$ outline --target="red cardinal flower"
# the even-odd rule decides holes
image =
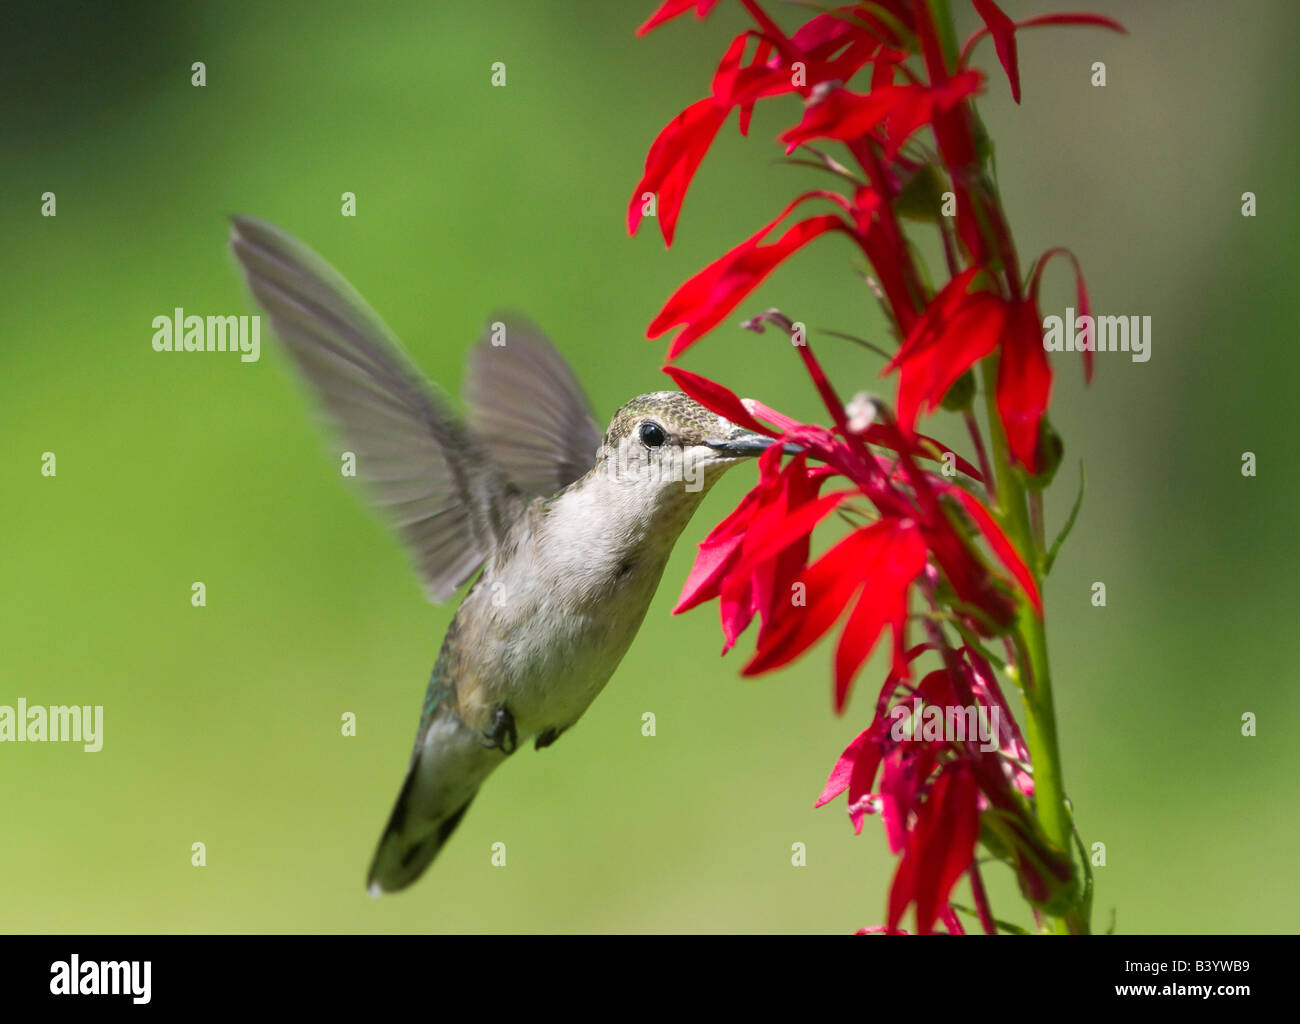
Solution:
[[[1040,424],[1048,406],[1052,381],[1052,371],[1043,343],[1043,334],[1036,300],[1031,296],[1012,305],[1008,314],[997,378],[997,406],[1012,455],[1031,473],[1038,473],[1038,448]]]
[[[764,240],[796,206],[812,198],[830,198],[843,204],[844,199],[834,193],[805,192],[762,229],[681,285],[647,328],[647,336],[654,339],[675,325],[685,325],[669,347],[668,359],[673,359],[719,323],[751,291],[791,254],[825,232],[847,230],[845,222],[836,214],[818,215],[796,223],[773,242],[764,244]]]
[[[885,683],[872,724],[851,742],[837,761],[815,806],[822,806],[847,790],[849,815],[855,832],[860,832],[865,814],[880,812],[892,850],[904,854],[891,887],[888,928],[897,929],[908,906],[916,905],[918,933],[928,933],[940,919],[952,933],[948,903],[954,883],[972,867],[975,841],[984,809],[999,808],[998,816],[989,823],[1002,834],[1021,836],[1018,842],[1051,863],[1050,853],[1038,846],[1026,803],[1015,794],[1033,795],[1032,782],[1019,766],[1028,756],[1013,717],[985,661],[969,647],[961,649],[947,668],[931,672],[912,690],[896,672]],[[959,739],[949,735],[932,736],[929,721],[948,722],[952,710],[974,709],[989,733],[989,743],[981,732]],[[927,643],[906,653],[910,662],[932,647]],[[1022,856],[1036,879],[1043,872],[1027,854]]]
[[[804,456],[795,457],[783,470],[779,470],[780,446],[773,447],[760,458],[760,483],[701,544],[699,554],[673,614],[685,611],[715,597],[719,597],[726,653],[757,614],[762,614],[764,625],[760,638],[779,620],[797,577],[808,560],[809,535],[817,523],[853,492],[844,490],[818,499],[817,493],[829,470],[809,470]]]
[[[918,413],[935,411],[952,384],[974,364],[994,351],[1002,337],[1007,318],[1006,304],[997,294],[984,290],[970,291],[970,285],[985,271],[979,267],[971,267],[953,279],[932,301],[884,372],[899,371],[897,414],[900,426],[907,433],[912,433]]]
[[[689,106],[663,129],[651,147],[647,156],[644,175],[634,191],[628,210],[628,231],[634,235],[644,215],[647,202],[654,202],[665,243],[671,246],[683,199],[693,177],[729,112],[727,108],[718,106],[710,97]]]
[[[1020,86],[1014,22],[991,0],[973,0],[973,5],[992,35],[998,58],[1008,77],[1014,102],[1020,103]]]
[[[660,25],[688,11],[693,7],[696,9],[696,16],[697,20],[703,20],[719,0],[666,0],[645,23],[641,25],[636,34],[640,36],[644,36]]]
[[[969,879],[975,919],[988,934],[998,931],[975,857],[978,842],[1013,871],[1022,893],[1055,931],[1087,930],[1087,903],[1070,850],[1077,841],[1061,782],[1050,696],[1051,675],[1024,654],[1046,648],[1038,568],[1045,563],[1041,501],[1033,491],[1049,482],[1041,444],[1053,373],[1043,342],[1038,294],[1045,266],[1058,253],[1074,261],[1079,313],[1090,316],[1088,293],[1077,260],[1065,249],[1050,249],[1025,277],[992,172],[990,141],[974,106],[985,76],[969,64],[974,45],[987,34],[1019,103],[1018,29],[1045,24],[1085,24],[1123,30],[1107,17],[1065,14],[1013,22],[993,0],[971,0],[984,24],[955,55],[943,6],[919,0],[876,0],[823,11],[788,36],[754,0],[740,0],[754,25],[732,38],[711,76],[710,95],[684,110],[655,138],[627,212],[633,234],[654,203],[665,242],[671,245],[685,193],[731,109],[746,135],[755,103],[796,94],[804,102],[797,121],[778,136],[788,154],[803,147],[844,189],[800,194],[779,216],[680,285],[648,326],[651,339],[678,328],[668,350],[669,362],[722,322],[789,256],[826,233],[846,233],[870,265],[869,282],[897,347],[883,372],[898,374],[894,410],[858,390],[850,413],[793,321],[773,309],[745,321],[754,332],[773,324],[787,331],[828,416],[824,425],[799,421],[688,370],[664,367],[683,391],[737,425],[777,441],[758,459],[759,482],[704,540],[674,613],[717,598],[726,652],[757,618],[755,650],[742,672],[749,676],[787,665],[836,628],[832,702],[842,712],[861,667],[890,630],[891,665],[870,721],[836,761],[817,806],[845,793],[855,833],[877,812],[898,862],[881,931],[895,935],[913,908],[916,932],[965,933],[951,894],[963,875]],[[962,410],[980,468],[915,428],[948,397]],[[994,383],[990,445],[964,391],[949,392],[977,367]],[[927,271],[912,234],[916,223],[936,226],[947,274]],[[702,19],[715,3],[669,0],[641,27],[641,34],[692,9]],[[994,661],[1018,684],[1029,727],[1023,736],[998,683]],[[835,511],[849,524],[821,555],[813,558],[813,533]],[[798,205],[823,198],[833,209],[781,227]],[[979,736],[952,731],[953,711],[979,713]],[[1006,666],[983,646],[986,637],[1006,647]],[[920,657],[938,658],[941,668],[913,673]],[[924,631],[924,642],[908,648],[908,623]],[[836,156],[811,145],[825,140],[845,152]],[[843,488],[820,493],[831,477],[843,477]],[[1085,378],[1092,379],[1092,353],[1084,351]],[[869,84],[848,85],[869,66]]]
[[[885,738],[882,728],[884,720],[879,717],[853,740],[841,755],[832,770],[823,791],[814,806],[819,808],[847,790],[850,818],[855,832],[860,834],[866,814],[874,808],[871,802],[872,789],[881,761],[881,752]]]
[[[852,680],[886,625],[892,628],[895,672],[907,672],[904,650],[908,590],[925,565],[926,546],[914,521],[890,519],[856,531],[833,547],[801,575],[807,605],[787,610],[743,670],[743,675],[755,675],[789,663],[831,629],[857,594],[857,599],[837,649],[835,663],[834,701],[837,712],[843,709]]]
[[[869,655],[886,624],[894,627],[896,671],[907,674],[902,655],[908,588],[931,554],[961,600],[980,610],[990,622],[1004,625],[1014,619],[1016,607],[1008,588],[972,550],[939,500],[951,494],[1040,612],[1041,603],[1032,573],[991,515],[973,495],[931,477],[917,466],[915,445],[890,424],[872,424],[859,434],[850,430],[838,400],[807,346],[801,351],[845,437],[894,449],[903,468],[898,481],[884,480],[877,463],[821,429],[809,427],[753,401],[743,401],[722,386],[681,368],[666,368],[682,389],[707,407],[749,429],[777,437],[758,417],[780,428],[780,439],[805,445],[807,454],[826,460],[829,468],[809,470],[803,455],[780,471],[781,446],[773,445],[760,459],[760,483],[705,540],[675,611],[683,611],[718,596],[727,651],[757,613],[764,617],[757,650],[744,672],[755,675],[791,661],[834,626],[861,584],[872,581],[853,608],[837,647],[834,695],[836,710],[842,709],[856,672]],[[811,529],[844,500],[856,494],[869,497],[888,514],[876,525],[856,532],[805,570]],[[845,490],[816,498],[822,479],[835,470],[857,482],[861,491]],[[801,602],[789,599],[795,586]]]
[[[978,790],[972,773],[967,765],[959,762],[939,775],[918,814],[889,894],[888,929],[897,928],[909,904],[916,903],[917,933],[928,934],[946,908],[952,888],[972,863],[979,831]]]
[[[884,152],[885,160],[893,160],[900,148],[916,130],[979,89],[983,76],[979,71],[964,71],[936,88],[920,85],[889,85],[877,88],[864,95],[832,87],[822,99],[808,107],[800,124],[779,137],[787,144],[787,153],[810,140],[825,138],[847,141],[857,139],[886,126]]]
[[[1122,33],[1126,31],[1121,24],[1110,18],[1097,15],[1065,13],[1037,17],[1014,23],[992,0],[973,0],[973,5],[987,26],[973,34],[964,45],[959,62],[963,67],[967,64],[976,43],[986,35],[992,35],[997,55],[1008,78],[1013,99],[1016,103],[1020,103],[1020,84],[1015,33],[1020,28],[1050,25],[1073,25],[1103,27]]]

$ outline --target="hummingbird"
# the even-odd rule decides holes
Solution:
[[[525,742],[546,749],[575,724],[612,676],[639,630],[674,545],[708,490],[727,469],[764,452],[774,441],[737,426],[677,391],[642,393],[619,408],[602,434],[574,371],[542,332],[524,318],[498,316],[470,352],[462,393],[467,412],[463,421],[406,354],[396,337],[345,278],[301,242],[263,220],[235,215],[229,242],[248,284],[321,411],[352,452],[374,508],[403,542],[429,601],[444,603],[477,573],[448,627],[427,686],[410,763],[369,869],[368,888],[373,896],[405,889],[421,876],[458,826],[486,778]]]

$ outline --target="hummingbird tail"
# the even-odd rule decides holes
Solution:
[[[416,770],[414,765],[408,775],[376,852],[369,872],[368,887],[372,896],[400,891],[415,882],[424,872],[459,824],[473,800],[472,796],[441,820],[420,822],[421,828],[414,832],[405,827],[412,792],[415,786]]]
[[[420,743],[379,843],[369,871],[368,887],[372,896],[400,891],[415,882],[425,871],[462,820],[481,784],[502,756],[486,749],[453,713],[439,714]]]

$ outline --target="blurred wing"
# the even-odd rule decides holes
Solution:
[[[604,435],[591,414],[589,402],[571,368],[539,328],[519,317],[500,317],[471,352],[462,390],[470,431],[518,490],[530,495],[550,496],[582,476],[593,466]]]
[[[231,247],[246,276],[251,289],[317,400],[356,456],[358,475],[368,481],[373,505],[405,543],[430,601],[444,601],[480,566],[522,508],[521,499],[473,442],[402,350],[394,335],[341,275],[300,242],[263,221],[241,216],[232,218]]]

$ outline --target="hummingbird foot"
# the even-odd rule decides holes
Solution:
[[[547,729],[538,735],[535,741],[535,750],[539,750],[547,747],[554,743],[566,729],[561,727]]]
[[[490,749],[500,749],[504,755],[511,755],[517,748],[518,742],[516,725],[513,716],[503,704],[494,710],[492,727],[484,734],[484,745]]]

